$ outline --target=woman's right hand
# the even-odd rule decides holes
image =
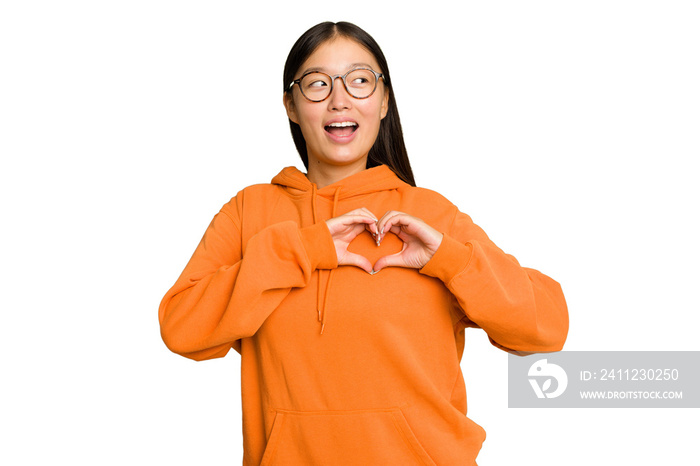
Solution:
[[[373,269],[372,265],[366,257],[348,251],[349,244],[361,233],[367,229],[375,238],[378,232],[377,227],[377,219],[367,208],[360,208],[337,217],[332,218],[326,221],[336,249],[338,265],[350,265],[358,267],[364,270],[368,273],[372,273]]]

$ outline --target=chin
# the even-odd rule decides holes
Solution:
[[[363,160],[366,160],[366,156],[358,153],[354,151],[352,153],[345,151],[330,151],[325,153],[320,157],[315,157],[318,161],[331,165],[337,165],[337,166],[354,164]]]

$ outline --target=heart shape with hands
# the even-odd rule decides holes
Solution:
[[[330,219],[326,221],[334,243],[338,261],[338,265],[350,265],[358,267],[371,274],[375,274],[386,267],[422,268],[433,256],[442,242],[443,235],[422,220],[405,213],[396,211],[388,211],[378,220],[370,211],[364,207]],[[374,239],[377,246],[380,246],[387,234],[391,233],[397,236],[402,242],[402,248],[400,252],[380,257],[373,265],[365,255],[358,254],[349,250],[350,243],[364,231],[368,231]]]

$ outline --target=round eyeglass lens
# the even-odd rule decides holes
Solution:
[[[373,92],[376,85],[376,76],[372,71],[364,69],[357,69],[348,73],[345,79],[347,91],[355,98],[368,98]],[[313,101],[320,101],[324,99],[329,95],[331,87],[331,79],[328,75],[317,72],[306,75],[300,82],[300,87],[304,95],[309,99]]]
[[[322,73],[313,72],[303,77],[300,83],[300,88],[304,95],[304,96],[313,101],[319,101],[325,99],[328,95],[330,91],[331,83],[330,77]]]
[[[376,80],[376,76],[372,71],[364,69],[358,69],[350,72],[346,78],[347,87],[350,94],[357,98],[365,98],[371,95],[375,88]]]

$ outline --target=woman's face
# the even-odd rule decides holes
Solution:
[[[331,166],[344,166],[351,168],[364,169],[369,151],[377,138],[380,122],[387,114],[389,93],[385,90],[383,79],[379,80],[375,91],[369,98],[357,99],[349,95],[340,78],[334,81],[332,94],[325,100],[320,102],[311,102],[302,95],[298,85],[293,86],[291,99],[285,94],[285,105],[289,119],[299,124],[306,143],[310,167],[327,168]],[[301,66],[294,77],[298,79],[308,71],[312,69],[324,72],[332,76],[341,75],[356,67],[368,67],[378,72],[382,72],[372,54],[356,42],[346,38],[340,37],[323,43]],[[353,123],[357,126],[336,127],[343,122]]]

